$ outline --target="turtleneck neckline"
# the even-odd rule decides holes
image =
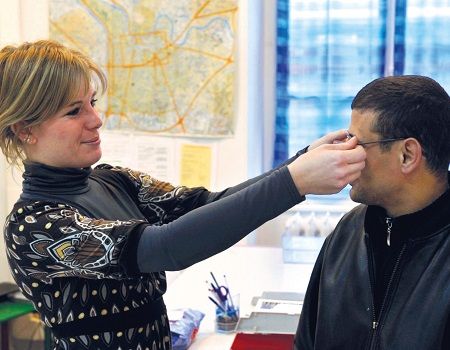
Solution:
[[[23,175],[22,190],[24,194],[33,195],[46,195],[50,194],[57,195],[79,194],[86,193],[89,189],[89,183],[88,179],[92,170],[90,167],[86,168],[62,168],[41,164],[42,163],[25,162]]]
[[[417,238],[435,232],[449,223],[448,210],[450,207],[450,190],[448,189],[444,193],[428,206],[416,212],[400,216],[395,218],[391,218],[392,226],[391,232],[392,232],[391,238],[396,245],[401,244],[407,240]],[[365,225],[367,232],[376,236],[380,236],[380,232],[386,232],[387,225],[386,220],[388,216],[385,209],[377,206],[369,206],[367,213]]]

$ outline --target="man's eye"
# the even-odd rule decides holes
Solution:
[[[69,115],[73,116],[78,114],[80,110],[80,108],[76,108],[72,110],[67,113],[67,115]]]

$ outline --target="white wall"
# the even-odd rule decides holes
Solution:
[[[250,178],[272,168],[273,158],[274,132],[276,100],[275,90],[276,66],[276,0],[249,0],[249,6],[248,21],[249,25],[248,36],[248,75],[249,79],[248,90],[249,111],[248,115],[249,131],[248,148],[249,156],[248,168]],[[287,216],[282,214],[258,228],[247,239],[248,244],[271,246],[281,246],[281,235]]]
[[[4,46],[7,43],[16,43],[20,41],[22,31],[20,27],[19,15],[20,13],[20,3],[15,1],[0,0],[0,7],[3,11],[0,11],[0,46]],[[11,179],[8,172],[5,161],[2,155],[0,157],[0,188],[2,195],[0,198],[0,220],[3,228],[3,223],[6,215],[9,210],[10,206],[9,190],[13,187],[8,183]],[[12,279],[7,266],[5,251],[4,240],[0,238],[0,281],[7,280],[11,281]]]
[[[237,60],[237,101],[236,105],[237,123],[234,137],[220,140],[201,140],[207,143],[214,143],[217,147],[217,176],[214,189],[221,189],[237,183],[247,178],[248,170],[248,132],[248,124],[247,120],[248,110],[248,48],[248,22],[249,0],[239,0],[238,45]],[[48,37],[48,0],[0,0],[0,46],[34,40]],[[3,223],[6,215],[18,197],[21,187],[21,174],[17,172],[13,173],[11,168],[6,166],[3,155],[0,155],[0,188],[2,195],[0,199],[0,223]],[[6,262],[4,241],[0,238],[0,280],[12,280]]]

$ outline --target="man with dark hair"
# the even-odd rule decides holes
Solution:
[[[366,165],[360,177],[351,184],[350,198],[361,204],[345,215],[324,243],[312,273],[299,323],[294,346],[296,350],[358,349],[439,350],[450,349],[450,198],[449,183],[450,139],[450,97],[440,85],[430,78],[419,76],[398,76],[376,79],[359,91],[353,101],[349,136],[356,136],[366,152]]]

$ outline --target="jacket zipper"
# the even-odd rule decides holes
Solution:
[[[375,312],[374,295],[374,278],[373,274],[374,270],[373,265],[374,265],[372,248],[370,244],[370,242],[367,236],[366,237],[366,243],[368,247],[368,257],[369,275],[369,279],[372,298],[371,297],[372,315],[372,330],[371,339],[373,336],[374,330],[376,329],[377,325]],[[370,341],[369,344],[371,343]]]
[[[373,306],[372,332],[369,344],[369,350],[375,349],[376,340],[380,324],[381,316],[382,318],[384,310],[386,307],[387,302],[390,298],[390,293],[389,293],[395,277],[396,277],[399,266],[403,255],[406,249],[407,243],[405,243],[402,248],[397,258],[393,271],[391,275],[387,286],[385,295],[382,302],[379,313],[378,320],[375,319],[375,311]],[[371,279],[372,299],[372,305],[374,305],[373,296],[374,296],[373,291],[372,281]],[[373,267],[371,263],[371,271],[370,275],[374,274],[373,273]]]
[[[388,217],[386,217],[387,233],[387,245],[390,246],[391,242],[391,236],[392,222],[392,218]]]

